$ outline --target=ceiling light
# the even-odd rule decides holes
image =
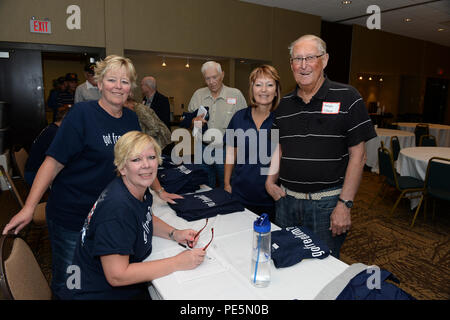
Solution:
[[[410,18],[406,18],[405,17],[404,22],[410,22],[413,20]]]
[[[446,29],[442,28],[438,28],[437,31],[440,32],[444,31]]]
[[[372,79],[372,77],[369,77],[368,80],[371,81]]]
[[[187,62],[185,66],[187,68],[189,68],[190,67],[189,62],[189,58],[187,58]]]
[[[165,67],[167,66],[165,61],[165,57],[163,57],[163,59],[162,66]]]
[[[359,76],[359,80],[363,80],[363,77],[361,76]]]
[[[379,79],[380,82],[383,82],[383,78],[381,76]]]
[[[352,1],[350,0],[343,0],[340,2],[344,5],[348,5],[352,3]]]

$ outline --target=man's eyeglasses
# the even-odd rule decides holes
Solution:
[[[318,58],[322,57],[325,53],[324,53],[320,55],[316,55],[304,57],[298,57],[292,58],[290,59],[291,63],[298,65],[299,65],[304,61],[308,64],[315,62]]]
[[[206,227],[208,223],[208,218],[206,218],[206,222],[204,226],[195,234],[194,239],[194,240],[198,238],[200,234]],[[211,228],[211,231],[212,235],[211,239],[208,243],[203,249],[205,251],[211,243],[214,237],[214,228]],[[189,242],[188,245],[191,249],[193,246],[193,242]]]

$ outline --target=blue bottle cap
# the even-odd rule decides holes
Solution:
[[[271,225],[268,214],[266,213],[264,213],[254,221],[254,231],[260,233],[266,233],[270,232],[271,228]]]

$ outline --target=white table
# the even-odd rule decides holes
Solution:
[[[390,129],[380,128],[376,128],[377,137],[367,141],[365,145],[367,158],[366,165],[372,168],[372,172],[378,172],[378,149],[380,146],[380,141],[382,141],[387,149],[392,150],[390,140],[392,136],[397,136],[400,144],[400,148],[405,148],[415,146],[415,135],[408,131]]]
[[[433,157],[441,157],[450,159],[450,148],[442,147],[414,147],[410,148],[401,149],[397,163],[397,168],[399,173],[403,176],[410,176],[418,179],[425,180],[426,172],[429,160]],[[418,206],[419,199],[415,198],[411,200],[411,210]]]
[[[400,151],[398,162],[398,168],[401,175],[410,176],[414,177],[418,179],[425,180],[426,171],[429,159],[433,157],[437,157],[450,158],[450,148],[446,147],[415,147],[413,148],[407,148]]]
[[[276,269],[272,262],[271,275],[271,284],[266,288],[256,288],[250,282],[250,272],[253,222],[257,216],[251,212],[247,210],[240,212],[218,216],[209,219],[208,226],[202,231],[199,241],[200,245],[206,242],[211,238],[210,228],[214,226],[214,239],[207,251],[207,260],[195,270],[176,272],[153,281],[149,287],[149,291],[153,299],[183,300],[245,300],[268,299],[272,300],[281,299],[312,299],[332,280],[346,269],[348,265],[330,255],[324,259],[306,259],[295,265],[288,268]],[[205,219],[189,222],[176,216],[175,212],[157,197],[154,197],[155,201],[153,208],[154,214],[171,225],[179,229],[192,228],[198,231],[205,223]],[[146,261],[159,259],[172,256],[183,249],[174,242],[157,237],[153,237],[153,251]],[[276,225],[272,225],[272,230],[279,229]]]
[[[437,145],[440,147],[450,147],[450,126],[448,125],[436,124],[428,124],[429,126],[429,134],[435,136],[437,140]],[[414,132],[415,128],[418,123],[400,122],[397,123],[398,129],[407,131]]]

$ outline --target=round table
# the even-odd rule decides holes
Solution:
[[[450,159],[450,148],[446,147],[414,147],[410,148],[401,149],[397,163],[397,169],[401,176],[411,176],[418,179],[425,180],[426,172],[429,160],[433,157],[439,157],[446,158]],[[418,198],[411,198],[410,201],[410,206],[411,210],[418,206],[419,200]]]
[[[450,148],[446,147],[413,147],[411,148],[406,148],[401,150],[399,155],[397,167],[399,172],[402,176],[410,176],[414,177],[418,179],[425,180],[426,171],[430,158],[435,157],[439,157],[446,158],[450,159]]]
[[[450,125],[434,124],[429,123],[429,134],[435,136],[437,140],[437,145],[440,147],[450,147]],[[418,123],[400,122],[397,123],[398,129],[407,131],[414,132],[415,128]]]
[[[374,138],[366,142],[365,146],[366,148],[366,157],[367,155],[366,165],[372,168],[372,172],[378,172],[378,149],[380,146],[380,141],[382,141],[387,149],[392,150],[391,147],[390,140],[392,136],[397,136],[399,140],[400,146],[402,148],[406,148],[415,146],[415,135],[408,131],[380,128],[376,128],[377,137]]]

